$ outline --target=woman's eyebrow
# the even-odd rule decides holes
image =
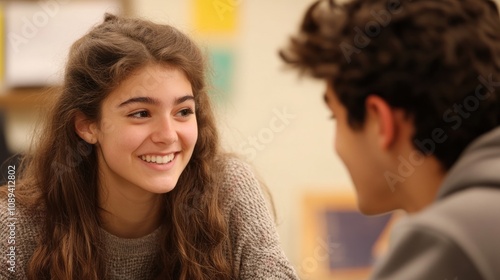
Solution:
[[[117,106],[119,108],[125,106],[129,104],[136,103],[143,103],[147,104],[156,105],[160,103],[159,100],[156,99],[151,97],[133,97],[121,103]]]
[[[193,100],[194,102],[194,96],[192,95],[185,95],[185,96],[177,98],[176,99],[174,103],[176,105],[180,104],[188,100]]]
[[[137,103],[143,103],[153,105],[157,105],[161,102],[158,99],[150,97],[133,97],[121,103],[117,106],[119,108],[130,104]],[[190,95],[186,95],[175,99],[174,104],[177,105],[182,103],[188,100],[194,100],[194,96]]]

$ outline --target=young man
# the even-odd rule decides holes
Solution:
[[[325,100],[337,121],[335,148],[351,175],[357,192],[359,208],[364,214],[378,214],[402,208],[411,216],[399,225],[386,258],[376,266],[372,279],[409,280],[415,279],[436,280],[500,279],[500,222],[500,25],[499,12],[494,2],[485,0],[356,0],[344,4],[324,0],[313,3],[307,11],[298,35],[293,37],[289,46],[280,53],[284,61],[301,72],[326,81]]]

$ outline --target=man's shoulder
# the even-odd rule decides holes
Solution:
[[[497,215],[500,211],[500,190],[487,187],[478,187],[461,191],[437,201],[422,211],[407,218],[396,226],[393,231],[392,241],[394,246],[394,251],[399,252],[412,256],[415,260],[424,255],[437,257],[435,266],[439,266],[443,269],[449,264],[462,262],[469,263],[472,270],[476,270],[486,279],[498,279],[500,275],[500,269],[495,263],[500,256],[500,245],[496,240],[500,233],[500,227],[494,226],[497,222]]]
[[[468,189],[452,194],[437,201],[407,221],[416,225],[423,225],[439,229],[443,229],[452,224],[456,226],[464,226],[469,227],[472,225],[476,226],[476,230],[482,227],[490,227],[490,224],[497,219],[500,212],[500,189],[487,187],[478,187]],[[500,226],[497,230],[500,231]]]

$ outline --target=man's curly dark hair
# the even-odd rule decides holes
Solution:
[[[500,125],[500,18],[496,4],[488,0],[355,0],[341,5],[333,0],[321,0],[312,4],[307,11],[297,35],[292,37],[288,46],[279,52],[283,60],[303,73],[326,80],[333,86],[335,94],[348,111],[348,120],[351,127],[358,129],[362,127],[365,119],[365,100],[368,95],[374,94],[380,96],[393,107],[404,109],[414,122],[416,132],[412,141],[422,152],[435,155],[445,169],[449,169],[469,143],[482,134]],[[430,142],[435,133],[441,133],[447,139],[438,143]]]

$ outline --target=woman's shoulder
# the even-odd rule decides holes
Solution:
[[[227,176],[233,176],[239,174],[243,174],[246,176],[250,176],[251,178],[255,174],[253,166],[247,161],[244,159],[236,155],[230,154],[225,154],[220,160],[223,166],[224,170],[224,174]]]
[[[223,170],[222,181],[222,187],[223,191],[228,191],[237,193],[242,192],[255,191],[256,189],[260,189],[260,182],[257,177],[256,172],[252,165],[243,159],[233,155],[225,155],[221,161]]]
[[[30,237],[30,236],[34,237],[39,233],[43,217],[40,207],[32,207],[28,206],[27,202],[20,200],[15,189],[9,186],[2,186],[0,189],[0,223],[2,227],[0,230],[1,236],[16,234],[17,237],[21,238]]]
[[[260,178],[252,164],[234,155],[226,155],[223,160],[223,176],[220,191],[221,192],[225,207],[233,208],[237,206],[240,207],[246,207],[255,206],[254,204],[265,205],[266,208],[272,208],[272,198],[266,186]]]
[[[0,256],[0,261],[8,265],[7,270],[0,272],[0,278],[6,277],[11,278],[15,275],[14,279],[25,279],[24,271],[36,247],[41,231],[43,220],[42,213],[39,208],[27,207],[27,204],[21,201],[17,195],[15,187],[3,186],[0,189],[0,242],[2,248],[6,248],[6,253]]]

